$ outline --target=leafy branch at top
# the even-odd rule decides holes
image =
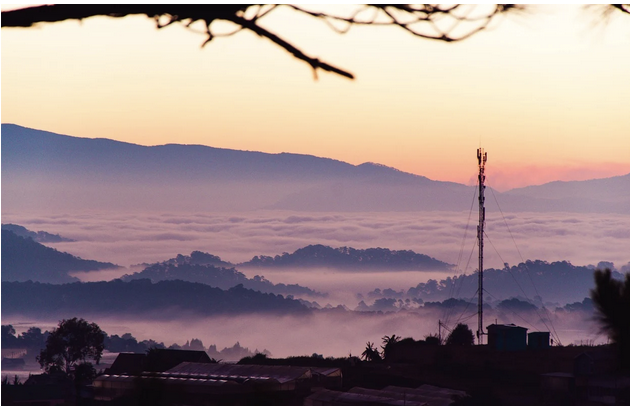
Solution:
[[[447,42],[459,41],[467,38],[487,28],[496,16],[515,11],[523,10],[525,6],[510,4],[503,4],[476,6],[455,4],[451,5],[426,4],[414,5],[358,5],[345,14],[326,11],[312,11],[302,6],[292,5],[281,5],[195,4],[191,5],[167,4],[158,4],[122,5],[108,4],[106,5],[47,5],[2,12],[2,27],[30,27],[37,23],[71,20],[81,20],[95,16],[105,16],[117,18],[133,15],[143,15],[155,19],[158,30],[178,22],[188,28],[198,21],[203,21],[207,38],[203,46],[216,37],[229,36],[241,31],[247,30],[269,40],[284,49],[296,58],[305,62],[312,68],[315,78],[319,69],[352,79],[354,74],[307,54],[287,40],[260,25],[260,20],[281,7],[288,7],[300,14],[323,20],[338,33],[345,33],[354,25],[390,26],[397,27],[417,37]],[[226,21],[235,24],[236,29],[226,34],[213,32],[211,26],[214,21]],[[608,9],[630,13],[630,5],[609,5]]]

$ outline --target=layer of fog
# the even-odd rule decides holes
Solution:
[[[257,275],[263,275],[273,283],[297,284],[325,294],[325,297],[293,294],[293,296],[323,306],[330,305],[334,306],[341,305],[354,309],[362,299],[371,304],[372,301],[362,297],[376,289],[390,288],[398,292],[405,291],[422,283],[426,283],[429,279],[440,280],[452,275],[452,272],[438,271],[395,271],[346,272],[323,268],[312,268],[296,270],[292,269],[281,269],[237,268],[250,279]],[[128,268],[85,272],[72,272],[71,275],[77,277],[84,282],[92,282],[104,280],[111,280],[140,270],[140,268],[126,269]]]
[[[463,212],[363,213],[304,213],[273,211],[254,211],[235,215],[228,213],[122,213],[85,211],[61,214],[2,212],[2,222],[20,224],[32,230],[44,230],[78,241],[47,245],[83,258],[116,263],[123,266],[161,261],[196,250],[208,252],[235,263],[249,260],[255,255],[273,255],[289,252],[310,244],[325,244],[333,247],[346,246],[357,248],[382,247],[392,249],[409,249],[452,264],[457,264],[463,237],[467,229],[467,237],[460,265],[463,270],[474,246],[476,213]],[[514,265],[524,259],[539,259],[549,261],[567,260],[576,265],[596,264],[600,261],[610,261],[622,266],[630,260],[627,248],[630,244],[630,215],[558,213],[505,213],[505,221],[500,213],[487,213],[486,267],[503,268],[503,261]]]
[[[237,342],[253,351],[267,349],[275,357],[318,354],[340,357],[351,355],[360,355],[368,341],[380,344],[383,336],[392,334],[423,340],[428,334],[438,334],[438,320],[444,320],[446,315],[443,311],[402,312],[380,314],[337,311],[327,312],[319,312],[306,316],[249,316],[200,318],[183,314],[175,320],[159,321],[125,319],[122,315],[116,319],[99,316],[84,316],[90,321],[96,322],[106,333],[120,335],[129,332],[138,340],[153,339],[168,346],[174,343],[181,345],[193,338],[201,339],[205,347],[215,344],[219,350],[225,347],[231,347]],[[605,343],[606,338],[598,333],[596,324],[583,312],[551,314],[553,322],[552,337],[556,332],[563,345],[585,343]],[[486,326],[495,322],[513,323],[527,327],[530,331],[549,331],[535,312],[525,313],[516,318],[512,315],[488,312],[485,319]],[[33,325],[49,330],[56,326],[57,320],[25,320],[18,317],[3,317],[3,324],[13,324],[19,332]],[[476,317],[462,319],[460,314],[452,314],[449,323],[452,328],[458,320],[468,324],[472,331],[476,330]]]
[[[2,223],[16,223],[36,231],[43,230],[76,240],[76,242],[52,243],[47,245],[83,258],[117,263],[125,266],[163,261],[196,250],[208,252],[235,263],[249,260],[255,255],[274,255],[289,252],[310,244],[325,244],[333,247],[346,246],[357,248],[382,247],[392,249],[408,249],[460,266],[449,275],[474,272],[476,263],[475,238],[475,212],[354,213],[304,213],[269,211],[256,211],[238,215],[211,213],[132,213],[86,212],[67,214],[28,214],[2,213]],[[505,219],[498,213],[487,213],[486,267],[502,268],[505,261],[513,265],[524,259],[539,259],[548,261],[567,260],[576,265],[596,264],[602,260],[614,262],[619,267],[629,261],[627,248],[630,244],[630,216],[616,215],[560,213],[551,214],[531,213],[505,213]],[[377,288],[384,289],[405,290],[429,279],[442,279],[450,274],[442,272],[387,272],[345,273],[328,269],[274,270],[264,268],[240,269],[249,277],[259,274],[276,283],[296,283],[329,294],[326,299],[318,299],[319,305],[342,304],[354,309],[359,301],[357,294],[365,294]],[[122,269],[72,274],[84,281],[110,280],[143,268]],[[542,298],[553,302],[555,298]]]
[[[341,304],[354,309],[360,300],[357,295],[363,295],[377,288],[389,288],[398,291],[406,291],[419,283],[424,283],[431,279],[440,280],[452,275],[452,273],[441,271],[397,271],[343,272],[330,269],[311,268],[306,270],[244,268],[240,270],[249,277],[262,273],[268,280],[281,282],[286,284],[293,283],[308,287],[317,291],[329,293],[326,298],[319,298],[301,297],[310,301],[315,301],[322,306],[328,304],[335,306]]]

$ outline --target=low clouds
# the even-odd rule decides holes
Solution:
[[[246,261],[257,255],[276,255],[316,243],[337,247],[410,249],[453,264],[460,262],[460,270],[450,274],[473,273],[476,261],[475,235],[476,211],[469,217],[469,212],[360,213],[303,213],[275,211],[256,211],[243,213],[132,213],[86,212],[58,215],[3,213],[2,222],[19,224],[33,230],[42,230],[78,241],[47,245],[83,258],[114,262],[124,266],[146,262],[161,261],[196,250],[205,251],[232,262]],[[206,345],[231,346],[237,341],[250,348],[268,348],[274,356],[281,356],[318,353],[337,356],[356,355],[363,351],[366,341],[380,342],[381,336],[395,334],[420,339],[435,332],[439,314],[415,316],[405,312],[371,316],[345,312],[337,314],[331,311],[303,318],[290,317],[276,318],[241,317],[163,322],[139,322],[135,320],[93,319],[110,334],[130,332],[137,338],[181,343],[193,337],[201,338]],[[567,260],[576,265],[596,264],[601,261],[611,261],[619,268],[630,261],[630,215],[559,213],[505,213],[505,222],[500,213],[487,212],[487,267],[503,268],[503,261],[514,265],[522,261],[512,236],[523,258],[551,261]],[[262,274],[274,283],[296,283],[332,294],[319,305],[345,303],[354,308],[358,300],[355,293],[366,294],[376,288],[405,290],[429,279],[441,280],[446,274],[427,272],[377,272],[360,274],[341,273],[323,269],[304,272],[292,272],[255,269],[250,272]],[[602,340],[595,325],[582,314],[567,314],[555,317],[554,324],[565,345],[582,339]],[[312,331],[328,331],[323,338]],[[98,276],[110,278],[121,275],[112,274]],[[467,239],[461,244],[466,230]]]
[[[182,344],[192,338],[200,338],[205,345],[216,344],[218,348],[230,347],[237,341],[243,346],[252,349],[268,349],[274,357],[318,354],[341,357],[352,355],[359,356],[364,349],[367,341],[373,342],[380,346],[383,336],[393,334],[422,340],[428,335],[437,333],[439,319],[445,316],[440,309],[420,309],[416,312],[380,313],[366,313],[331,310],[300,316],[261,316],[217,317],[201,318],[180,313],[172,320],[139,320],[125,317],[85,316],[91,322],[96,322],[106,333],[121,335],[128,332],[139,340],[152,339],[170,345],[174,343]],[[606,342],[606,338],[598,332],[597,326],[585,312],[552,312],[548,314],[553,323],[553,329],[564,345],[590,341],[597,343]],[[549,331],[535,312],[524,314],[519,318],[490,310],[487,314],[487,324],[493,323],[496,317],[499,323],[515,323],[534,331]],[[50,329],[56,325],[56,321],[31,319],[26,323],[19,317],[3,318],[3,323],[16,325],[23,330],[32,325]],[[467,320],[454,319],[452,323],[459,321],[467,323],[471,329],[476,330],[476,318],[467,317]],[[319,335],[313,332],[326,332]]]
[[[57,233],[77,242],[48,244],[55,248],[88,259],[113,262],[125,266],[147,262],[163,261],[179,253],[187,254],[194,250],[209,252],[231,262],[247,261],[255,255],[274,255],[292,251],[310,244],[323,244],[335,247],[409,249],[456,265],[463,245],[460,266],[461,271],[472,272],[474,265],[464,268],[475,243],[476,212],[469,218],[469,212],[360,213],[321,213],[311,214],[275,211],[254,211],[235,215],[228,213],[132,213],[86,212],[51,216],[3,213],[3,222],[19,224],[31,229]],[[486,228],[489,242],[486,251],[486,266],[503,268],[503,261],[514,265],[524,259],[539,259],[549,261],[567,260],[576,265],[596,264],[604,259],[621,266],[630,260],[627,248],[630,244],[630,215],[555,213],[506,213],[505,221],[498,213],[488,212]]]

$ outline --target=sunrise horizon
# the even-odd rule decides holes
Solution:
[[[122,18],[92,17],[80,22],[41,23],[33,29],[5,28],[2,33],[2,121],[80,137],[113,139],[143,145],[178,143],[274,153],[289,152],[331,158],[354,164],[375,162],[432,179],[469,184],[475,182],[475,149],[483,145],[490,153],[490,185],[502,190],[558,180],[568,181],[610,177],[630,172],[630,140],[625,112],[630,83],[618,80],[630,69],[630,59],[615,56],[627,47],[630,36],[621,16],[595,26],[587,9],[573,6],[532,6],[528,11],[499,17],[491,28],[464,41],[448,44],[423,40],[386,27],[356,27],[341,36],[317,21],[280,7],[264,19],[270,28],[290,36],[300,46],[353,71],[357,79],[351,80],[323,72],[314,80],[308,67],[265,40],[245,32],[226,38],[217,38],[200,48],[204,36],[178,25],[157,30],[151,20],[136,15]],[[29,55],[37,55],[37,65]]]
[[[566,182],[602,179],[630,174],[630,164],[610,163],[599,163],[590,165],[558,166],[543,167],[534,165],[517,167],[508,164],[499,166],[493,165],[488,167],[488,185],[500,192],[531,186],[537,186],[552,182]],[[149,147],[174,144],[175,145],[202,146],[213,148],[239,151],[258,152],[276,155],[283,154],[305,155],[336,160],[357,166],[363,164],[374,164],[386,166],[401,171],[436,181],[460,183],[469,186],[474,186],[476,182],[475,166],[471,165],[472,172],[468,174],[460,174],[449,177],[448,176],[432,177],[428,175],[381,162],[367,161],[357,161],[353,162],[330,156],[322,156],[309,153],[284,150],[276,151],[269,151],[229,148],[200,143],[189,143],[167,142],[163,144],[143,144],[110,137],[104,137],[110,140]],[[35,128],[15,123],[8,123],[4,122],[1,124],[9,124],[77,138],[98,139],[103,137],[90,137],[71,134],[64,134],[48,129]],[[471,155],[474,164],[474,150]],[[489,152],[492,160],[492,151]]]

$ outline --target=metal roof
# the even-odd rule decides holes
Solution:
[[[493,329],[502,330],[517,329],[524,330],[528,330],[528,328],[523,327],[515,325],[516,324],[492,324],[488,326],[487,327],[488,330]]]
[[[317,374],[327,376],[340,376],[341,374],[341,369],[336,367],[310,367],[312,368],[308,368],[312,371],[313,374]]]
[[[438,393],[442,393],[448,395],[454,395],[465,396],[468,394],[464,391],[447,388],[440,387],[427,384],[424,384],[417,388],[419,390],[429,392]]]
[[[394,399],[390,397],[374,395],[375,394],[348,392],[341,392],[324,389],[314,393],[307,398],[309,400],[313,403],[317,402],[337,404],[383,405],[394,406],[428,406],[427,402],[420,402],[412,400],[406,400]]]
[[[130,381],[132,382],[137,377],[125,375],[113,375],[105,374],[96,378],[94,381],[117,381],[115,382],[124,381]]]
[[[274,380],[280,383],[284,383],[296,380],[312,378],[311,368],[306,367],[284,366],[256,365],[238,365],[232,364],[184,362],[162,373],[165,375],[183,377],[203,377],[216,379],[233,380],[241,380],[245,381],[250,380],[261,382]]]
[[[394,388],[394,390],[389,390],[385,388],[381,390],[376,390],[355,387],[348,392],[381,397],[384,397],[396,400],[401,400],[408,403],[411,402],[416,402],[430,406],[447,406],[453,403],[453,395],[447,395],[436,392],[426,391],[420,389],[408,388]]]
[[[236,385],[236,383],[230,381],[210,378],[190,378],[167,376],[163,374],[157,374],[138,376],[116,375],[109,375],[105,374],[100,376],[95,379],[96,386],[100,385],[96,382],[133,382],[137,379],[159,379],[163,381],[174,383],[183,383],[191,385],[218,386],[222,386],[227,384],[232,385]]]
[[[346,392],[333,391],[324,389],[315,393],[307,398],[310,404],[320,403],[341,404],[397,405],[420,406],[450,406],[454,401],[454,396],[465,396],[466,392],[447,388],[443,388],[430,385],[423,385],[418,388],[408,388],[393,386],[389,386],[381,390],[369,389],[359,387],[355,387]]]
[[[452,404],[454,400],[454,396],[467,396],[466,392],[453,389],[424,384],[417,388],[412,388],[393,386],[388,386],[380,390],[384,393],[388,393],[393,397],[395,393],[398,396],[404,395],[406,399],[416,400],[420,401],[421,400],[426,402],[428,406],[446,406]]]

